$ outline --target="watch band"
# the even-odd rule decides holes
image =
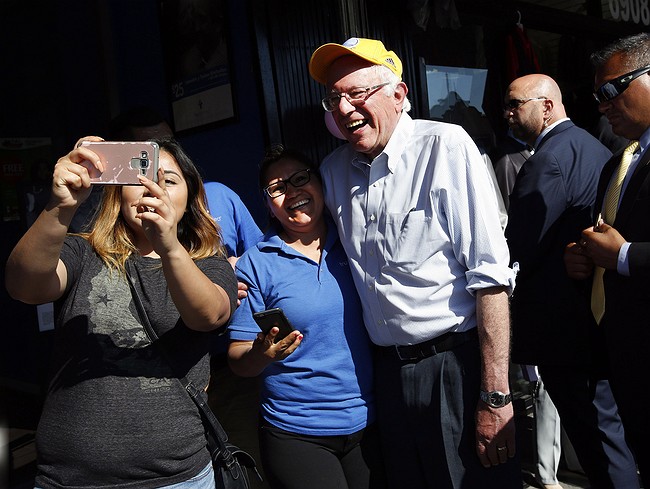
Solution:
[[[500,408],[505,406],[512,401],[512,397],[511,393],[506,394],[500,391],[484,391],[480,390],[480,399],[489,406],[493,408]]]

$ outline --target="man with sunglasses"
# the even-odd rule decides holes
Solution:
[[[513,134],[533,148],[533,154],[521,167],[511,194],[506,236],[512,261],[520,264],[516,290],[511,300],[512,326],[512,359],[515,363],[537,366],[545,389],[556,407],[562,423],[593,489],[639,488],[634,460],[626,444],[620,420],[609,384],[603,374],[604,340],[590,310],[590,291],[576,285],[567,275],[562,258],[566,243],[576,239],[583,228],[591,223],[599,174],[612,153],[588,132],[576,126],[567,116],[559,86],[551,77],[541,74],[530,74],[514,80],[506,90],[504,115]],[[556,467],[541,467],[537,476],[546,488],[557,487]],[[551,428],[560,435],[560,425],[552,418]],[[559,461],[559,452],[554,458]]]
[[[595,69],[595,95],[599,109],[608,119],[615,134],[629,139],[632,144],[608,161],[600,175],[593,225],[583,231],[581,239],[567,247],[564,260],[572,277],[592,283],[592,310],[606,336],[610,371],[610,381],[628,441],[635,454],[644,487],[650,487],[650,425],[647,413],[650,402],[650,279],[650,169],[650,38],[650,34],[642,33],[618,40],[591,56]]]
[[[363,306],[364,321],[376,349],[375,379],[379,424],[390,488],[522,488],[521,471],[515,448],[513,411],[508,383],[509,349],[508,297],[515,283],[500,222],[495,192],[479,150],[460,125],[411,119],[401,60],[378,40],[353,38],[342,44],[324,44],[313,53],[309,66],[311,77],[327,87],[323,104],[348,142],[328,156],[321,167],[326,203],[334,217]]]

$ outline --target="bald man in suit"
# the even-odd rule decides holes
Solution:
[[[634,452],[644,486],[650,488],[650,424],[647,419],[650,400],[650,279],[650,138],[650,34],[643,33],[618,40],[591,56],[595,69],[595,95],[599,103],[599,110],[607,117],[615,134],[636,142],[630,151],[629,166],[625,165],[621,151],[605,164],[599,181],[594,220],[596,224],[585,229],[580,240],[568,245],[565,256],[567,269],[573,278],[592,281],[597,292],[600,272],[604,294],[592,294],[592,306],[599,319],[599,325],[606,335],[610,367],[610,380],[628,440]],[[618,173],[622,181],[620,192],[615,191]],[[613,208],[604,204],[611,200]]]
[[[537,365],[547,391],[555,405],[582,467],[594,489],[639,488],[634,459],[625,441],[621,423],[606,375],[606,364],[603,360],[604,340],[590,309],[590,289],[570,279],[565,270],[563,256],[566,243],[575,240],[585,226],[591,223],[599,174],[612,153],[588,132],[574,125],[566,114],[560,89],[551,77],[534,73],[514,80],[506,91],[504,115],[514,136],[530,145],[535,151],[519,171],[510,199],[508,225],[506,233],[512,261],[519,263],[517,287],[511,299],[512,313],[512,360],[519,363]]]

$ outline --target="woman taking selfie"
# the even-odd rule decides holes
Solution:
[[[97,155],[90,148],[78,146],[57,162],[54,171],[50,202],[10,255],[6,269],[6,285],[11,297],[32,304],[55,301],[56,329],[51,381],[37,433],[38,470],[35,483],[37,488],[214,488],[214,479],[199,411],[176,378],[184,375],[201,388],[208,384],[210,332],[226,324],[236,304],[236,282],[232,269],[224,257],[218,231],[205,206],[205,196],[199,173],[181,147],[174,140],[159,140],[160,164],[158,183],[140,176],[141,186],[105,186],[102,203],[92,229],[87,234],[67,235],[68,225],[79,206],[92,190],[86,165],[105,170]],[[144,328],[127,279],[131,278],[158,340],[150,339]],[[169,357],[163,355],[159,343],[164,345]],[[94,136],[83,139],[98,141]]]
[[[259,170],[259,181],[271,218],[272,228],[257,246],[252,247],[237,261],[237,275],[248,287],[247,295],[236,312],[229,328],[230,337],[229,360],[234,372],[243,376],[262,376],[260,443],[262,463],[272,489],[363,489],[383,487],[383,471],[380,464],[379,443],[374,424],[374,401],[372,389],[371,347],[362,319],[360,305],[336,228],[326,214],[318,169],[303,155],[278,145],[267,152]],[[281,339],[281,329],[273,327],[264,335],[251,315],[269,308],[281,308],[296,331]]]

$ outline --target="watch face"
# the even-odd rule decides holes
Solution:
[[[495,407],[501,407],[504,403],[505,399],[505,395],[499,392],[491,392],[490,395],[489,399],[489,403]]]
[[[490,406],[494,408],[498,408],[502,407],[506,405],[510,402],[511,398],[511,394],[505,394],[499,391],[484,392],[482,391],[480,396],[483,401]]]

